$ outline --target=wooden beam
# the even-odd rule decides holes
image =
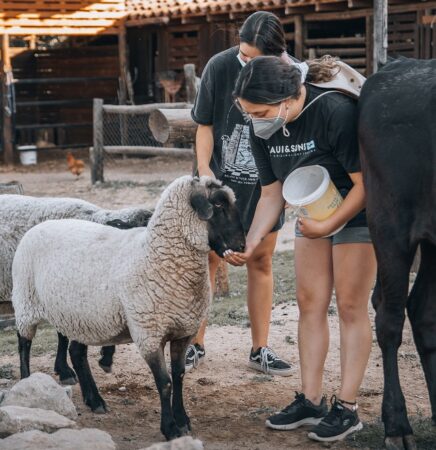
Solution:
[[[326,11],[335,11],[340,10],[347,7],[348,6],[346,1],[340,0],[336,1],[334,0],[328,3],[321,3],[317,2],[315,6],[315,11],[319,12]]]
[[[2,39],[2,68],[1,66],[2,72],[7,72],[11,70],[10,48],[9,45],[9,35],[7,34],[3,34]]]
[[[387,61],[388,37],[388,32],[387,28],[388,24],[388,0],[374,0],[374,33],[373,56],[373,69],[376,73],[380,65],[384,65]]]
[[[436,15],[426,15],[422,17],[422,24],[425,25],[435,25],[436,27]]]
[[[304,37],[303,28],[304,24],[302,15],[296,15],[295,18],[294,27],[295,25],[295,32],[294,30],[295,36],[294,45],[295,51],[294,49],[295,54],[294,56],[301,61],[303,60],[304,54],[303,50],[304,46]]]

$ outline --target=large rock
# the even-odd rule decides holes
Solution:
[[[32,408],[39,408],[47,410],[51,410],[56,412],[71,419],[77,419],[77,412],[75,407],[68,395],[66,390],[57,383],[53,378],[46,374],[42,373],[33,373],[30,377],[23,379],[13,386],[0,406],[22,406]]]
[[[140,450],[204,450],[203,444],[199,439],[194,439],[190,436],[185,436],[168,442],[156,443],[151,446]]]
[[[79,430],[63,429],[51,434],[35,430],[16,434],[0,441],[0,450],[116,450],[116,446],[109,434],[97,429],[85,429]]]
[[[75,422],[66,418],[55,412],[37,408],[30,408],[19,406],[5,406],[0,408],[0,437],[5,437],[19,432],[23,432],[33,430],[39,430],[51,433],[62,428],[70,428],[75,426]]]

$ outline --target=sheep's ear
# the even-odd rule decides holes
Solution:
[[[131,227],[131,225],[127,222],[125,222],[119,219],[113,219],[115,220],[110,220],[106,222],[106,225],[120,229],[130,229]]]
[[[195,192],[191,194],[190,201],[191,205],[198,215],[201,220],[207,221],[212,217],[213,213],[213,207],[206,196],[204,192]]]

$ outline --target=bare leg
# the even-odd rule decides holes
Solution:
[[[98,413],[105,413],[107,410],[106,405],[99,393],[90,369],[87,358],[87,346],[76,341],[72,341],[69,350],[74,369],[78,377],[84,401],[86,405],[90,407],[93,412]]]
[[[374,285],[376,274],[376,261],[373,246],[367,243],[353,243],[333,246],[334,279],[339,316],[340,330],[341,376],[341,387],[338,398],[351,403],[355,402],[366,368],[372,343],[372,334],[368,312],[368,305],[371,290]]]
[[[215,252],[211,251],[209,254],[209,271],[212,293],[213,295],[215,292],[215,284],[216,274],[220,260],[219,256]],[[198,344],[204,347],[204,343],[205,333],[207,325],[207,319],[204,319],[200,326],[199,330],[197,334],[192,341],[193,344]]]
[[[173,395],[172,404],[175,421],[182,434],[186,434],[191,430],[189,417],[186,413],[183,402],[183,381],[185,370],[185,356],[187,347],[192,338],[190,337],[171,342],[171,359],[173,388]]]
[[[67,362],[67,358],[68,348],[69,341],[67,337],[58,332],[58,346],[54,369],[55,373],[59,376],[59,380],[61,384],[66,385],[73,385],[77,383],[77,378],[75,372],[69,366]]]
[[[277,237],[277,231],[269,234],[255,250],[252,256],[247,262],[248,282],[247,302],[251,326],[252,342],[253,349],[256,350],[260,347],[266,347],[268,344],[268,339],[272,306],[273,290],[272,256],[275,248]]]
[[[322,397],[322,382],[323,370],[329,344],[329,334],[327,318],[328,306],[331,300],[333,281],[332,246],[330,239],[312,239],[297,237],[295,243],[295,263],[297,290],[297,298],[300,315],[298,327],[298,337],[302,384],[302,391],[312,403],[319,404]]]

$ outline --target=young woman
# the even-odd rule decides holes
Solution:
[[[238,207],[246,232],[250,227],[261,190],[257,171],[250,147],[249,128],[241,113],[233,104],[232,93],[241,68],[250,60],[261,55],[275,55],[290,63],[294,60],[287,54],[283,28],[279,20],[274,14],[261,11],[249,16],[239,31],[240,44],[216,55],[209,61],[203,72],[200,87],[192,112],[192,117],[199,125],[196,137],[197,158],[199,175],[215,176],[233,189],[236,195]],[[286,376],[292,373],[290,364],[280,358],[268,345],[268,338],[273,292],[272,257],[276,242],[277,232],[282,226],[282,217],[278,215],[267,231],[264,239],[247,261],[248,283],[248,296],[247,300],[252,334],[252,347],[249,357],[249,366],[253,369],[273,374]],[[206,320],[188,350],[186,360],[186,370],[190,370],[205,359],[204,339],[206,324]],[[215,287],[215,276],[219,260],[217,254],[211,253],[209,258],[211,284]]]
[[[290,172],[299,167],[317,164],[327,169],[333,182],[344,197],[343,203],[332,216],[322,222],[301,217],[297,221],[295,247],[295,257],[297,300],[300,313],[298,331],[302,386],[294,401],[279,413],[270,417],[266,422],[267,427],[288,431],[307,424],[316,425],[309,434],[310,438],[321,441],[339,440],[363,427],[358,417],[356,400],[370,352],[372,337],[368,313],[368,298],[375,279],[376,262],[367,226],[364,208],[365,196],[360,168],[356,128],[357,124],[355,100],[339,92],[329,92],[302,81],[302,74],[299,69],[273,57],[259,57],[249,62],[242,70],[235,86],[234,96],[238,105],[251,120],[250,129],[251,145],[263,189],[247,238],[246,251],[242,253],[227,252],[226,260],[235,265],[246,264],[283,211],[282,184]],[[329,412],[322,391],[322,376],[329,343],[327,312],[334,287],[340,323],[341,385],[338,396],[332,396],[332,405]],[[334,61],[326,60],[309,63],[308,81],[334,75],[337,70]],[[330,237],[325,237],[345,224],[344,229]]]

